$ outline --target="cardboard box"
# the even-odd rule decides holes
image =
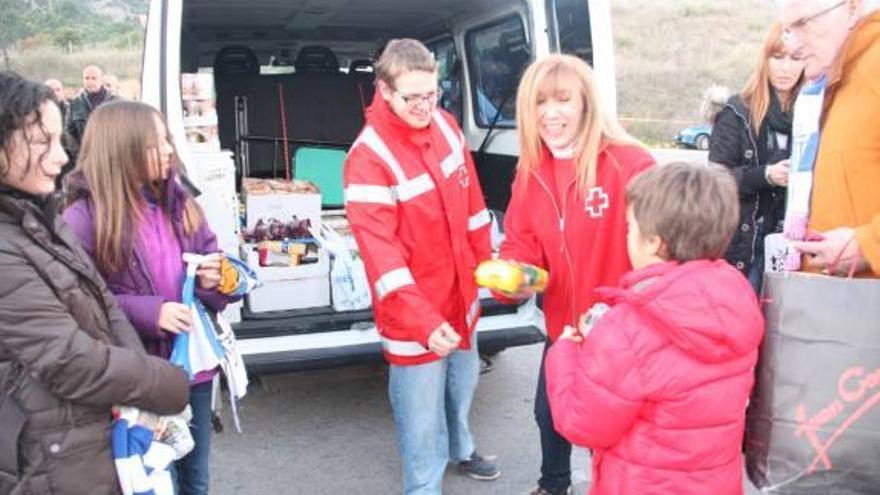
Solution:
[[[241,246],[241,257],[255,272],[262,285],[246,296],[246,302],[250,311],[255,313],[310,308],[330,305],[329,258],[324,250],[319,250],[319,262],[292,267],[259,267],[257,244],[246,244]]]
[[[240,225],[238,207],[238,197],[235,187],[235,167],[230,151],[209,153],[192,152],[189,170],[202,194],[196,199],[201,205],[209,225],[217,238],[219,248],[225,252],[239,257],[240,235]]]
[[[242,194],[246,207],[246,226],[249,230],[254,227],[260,219],[267,221],[274,218],[284,223],[290,221],[294,216],[298,219],[308,218],[314,228],[320,227],[321,218],[321,197],[320,193],[298,192],[288,192],[268,187],[260,187],[260,193],[255,192],[258,185],[263,186],[272,182],[268,180],[244,179],[242,189]]]

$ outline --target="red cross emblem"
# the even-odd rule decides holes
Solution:
[[[462,165],[457,172],[458,176],[458,180],[462,188],[468,188],[469,184],[469,176],[468,171],[465,165]]]
[[[591,218],[598,218],[603,216],[604,212],[610,205],[609,196],[604,192],[603,188],[598,186],[590,188],[586,198],[585,199],[585,208]]]

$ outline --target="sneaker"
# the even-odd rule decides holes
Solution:
[[[491,481],[499,478],[501,474],[500,470],[491,462],[486,458],[474,452],[469,460],[463,461],[458,464],[460,470],[470,478],[483,481]]]
[[[552,492],[538,485],[529,495],[571,495],[571,488],[570,486],[562,490]]]

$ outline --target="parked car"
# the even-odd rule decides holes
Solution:
[[[710,145],[710,137],[712,130],[712,126],[708,124],[697,124],[682,129],[675,138],[676,145],[703,150],[708,150]]]

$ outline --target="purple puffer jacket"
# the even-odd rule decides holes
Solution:
[[[134,249],[125,269],[112,274],[102,273],[110,290],[115,295],[127,317],[138,332],[148,353],[168,359],[171,353],[174,335],[160,329],[158,325],[161,305],[169,300],[158,295],[145,260],[149,253],[144,253],[138,242],[134,242]],[[73,201],[64,212],[63,216],[70,229],[79,239],[86,252],[95,260],[95,219],[88,186],[83,175],[77,170],[67,177],[68,193]],[[185,235],[182,217],[184,202],[189,194],[173,173],[166,181],[168,205],[172,214],[172,225],[183,252],[206,254],[217,252],[218,248],[216,237],[205,221],[193,235]],[[215,290],[204,290],[196,285],[196,295],[206,306],[218,312],[223,310],[228,303],[239,299],[221,294]]]

